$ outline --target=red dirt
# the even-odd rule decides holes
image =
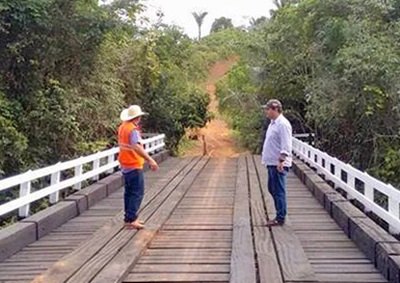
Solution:
[[[199,130],[198,134],[199,138],[194,147],[184,154],[187,156],[196,156],[203,155],[204,149],[204,145],[202,139],[203,135],[206,145],[206,154],[211,157],[236,157],[242,152],[235,143],[228,125],[220,116],[218,110],[218,101],[215,94],[216,90],[216,83],[230,70],[237,60],[237,58],[233,58],[223,61],[217,62],[210,70],[208,79],[206,83],[206,88],[211,100],[208,110],[214,114],[215,118],[203,128]]]

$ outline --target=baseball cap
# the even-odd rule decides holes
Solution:
[[[269,100],[266,104],[262,106],[262,108],[267,109],[271,108],[278,109],[282,109],[282,104],[279,100],[275,99],[270,99],[272,100]]]

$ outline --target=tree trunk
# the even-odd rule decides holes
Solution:
[[[201,25],[199,25],[198,38],[199,42],[201,39]]]

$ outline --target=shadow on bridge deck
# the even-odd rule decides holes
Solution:
[[[122,229],[122,190],[117,191],[88,210],[17,253],[0,264],[0,282],[77,282],[228,282],[249,283],[256,282],[274,283],[307,282],[359,282],[370,283],[387,282],[370,261],[347,236],[294,174],[290,174],[288,184],[289,220],[287,225],[270,229],[265,227],[266,219],[274,217],[274,208],[265,188],[266,174],[258,156],[242,156],[238,158],[203,158],[169,159],[163,163],[159,172],[146,174],[147,187],[141,215],[146,222],[146,229],[138,232]]]

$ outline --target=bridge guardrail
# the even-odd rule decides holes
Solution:
[[[364,205],[366,212],[372,212],[388,223],[390,232],[396,234],[400,234],[400,221],[399,217],[400,209],[400,191],[391,185],[378,180],[367,173],[359,170],[335,158],[294,137],[293,140],[293,153],[300,159],[316,169],[319,174],[323,174],[326,180],[333,182],[336,188],[342,188],[347,194],[347,199],[355,199]],[[379,204],[376,199],[384,199],[383,203]]]
[[[49,196],[51,204],[58,203],[60,191],[72,187],[77,190],[82,189],[82,182],[90,179],[95,181],[99,179],[99,175],[103,173],[112,173],[115,168],[119,166],[119,162],[116,160],[116,156],[119,152],[119,147],[111,149],[69,161],[57,163],[58,164],[35,170],[31,170],[19,175],[0,180],[0,192],[15,188],[19,188],[19,197],[0,205],[0,217],[18,209],[18,213],[20,217],[25,217],[29,216],[30,208],[31,203]],[[156,153],[165,148],[165,135],[144,134],[144,138],[142,143],[146,151],[150,154]],[[50,177],[50,184],[33,192],[32,191],[32,182],[48,177]],[[70,169],[74,170],[74,176],[61,181],[62,172]],[[92,167],[86,172],[84,166]]]

